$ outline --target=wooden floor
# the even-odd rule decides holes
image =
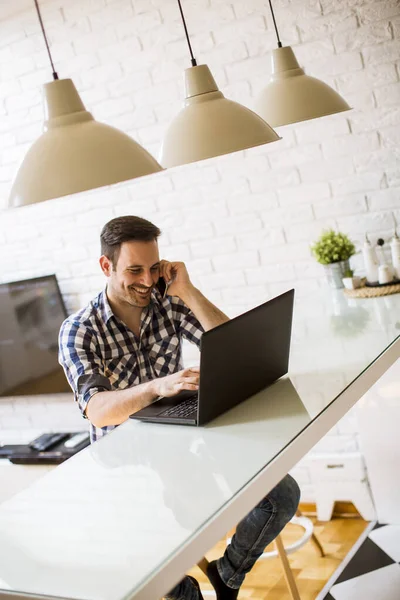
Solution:
[[[294,574],[299,591],[302,600],[315,600],[319,592],[342,561],[368,524],[360,518],[335,518],[328,522],[320,523],[312,518],[315,525],[315,533],[323,546],[326,556],[321,558],[313,544],[309,542],[298,551],[289,556],[290,565]],[[259,560],[247,576],[239,594],[239,599],[264,600],[286,600],[290,599],[283,576],[279,559]],[[298,526],[290,524],[284,530],[283,537],[285,545],[292,543],[301,535],[303,530]],[[198,580],[203,591],[213,589],[205,576],[197,566],[188,572]],[[208,560],[212,560],[221,556],[226,548],[224,539],[216,545],[207,555]],[[214,597],[206,594],[205,599]]]

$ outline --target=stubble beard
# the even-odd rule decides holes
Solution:
[[[140,286],[129,286],[127,294],[125,296],[125,300],[130,306],[138,308],[144,308],[149,305],[151,298],[151,293],[153,286],[150,288],[144,288]],[[139,295],[141,294],[134,289],[135,288],[138,290],[148,291],[146,296]]]

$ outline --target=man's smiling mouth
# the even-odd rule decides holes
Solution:
[[[131,287],[130,289],[141,296],[145,297],[149,295],[151,291],[152,288],[149,288],[145,290],[139,288]]]

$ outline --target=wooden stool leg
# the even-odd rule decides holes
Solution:
[[[209,564],[209,562],[204,556],[197,564],[197,565],[203,573],[207,576],[207,568]]]
[[[322,546],[320,542],[314,533],[312,533],[311,539],[314,544],[316,547],[321,557],[325,557],[325,553]],[[300,517],[303,516],[301,511],[298,509],[296,512],[296,516]]]
[[[295,581],[285,550],[283,544],[282,540],[279,534],[275,540],[275,544],[280,558],[283,570],[286,583],[292,600],[301,600]]]
[[[316,534],[312,533],[311,539],[314,544],[317,548],[321,557],[325,557],[325,553],[321,544],[318,539],[315,535]]]

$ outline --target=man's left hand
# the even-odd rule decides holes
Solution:
[[[185,265],[183,262],[170,262],[163,259],[160,263],[160,274],[165,280],[167,284],[167,295],[176,296],[182,299],[186,295],[193,289],[193,285],[191,281]]]

